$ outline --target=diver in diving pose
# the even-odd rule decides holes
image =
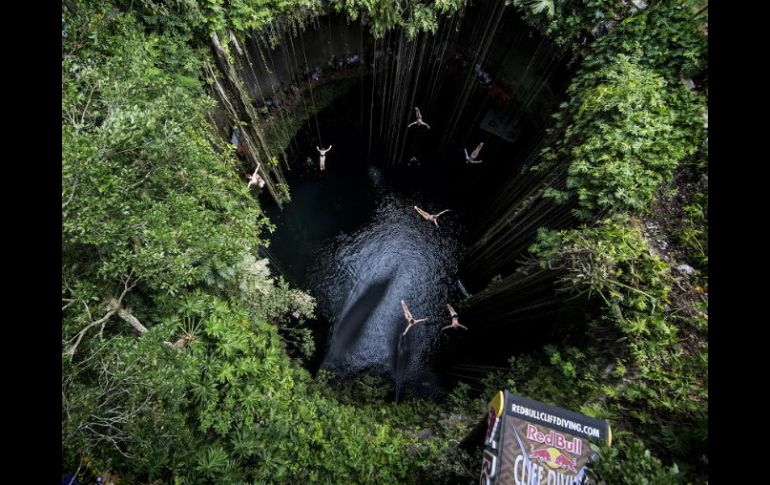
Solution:
[[[417,120],[411,123],[406,127],[408,128],[416,124],[418,125],[422,125],[430,129],[430,126],[422,120],[422,116],[418,107],[415,107],[416,115]]]
[[[450,314],[452,321],[451,325],[446,326],[442,328],[442,331],[452,328],[462,328],[468,330],[467,328],[459,323],[458,315],[451,305],[447,304]]]
[[[401,300],[401,305],[403,309],[405,318],[407,322],[408,326],[403,333],[402,336],[405,336],[407,332],[411,329],[411,327],[421,322],[428,320],[427,318],[421,319],[415,319],[409,310],[404,300]]]
[[[254,172],[251,176],[247,176],[249,181],[247,186],[249,189],[252,185],[256,185],[260,188],[264,187],[265,183],[264,179],[258,175],[258,171],[260,167],[261,163],[258,163],[256,168]]]
[[[474,164],[481,163],[482,163],[482,160],[477,160],[478,154],[479,156],[480,151],[484,144],[482,141],[471,154],[469,157],[467,150],[468,149],[464,149],[467,164],[468,163]]]
[[[330,146],[326,149],[321,150],[318,146],[316,147],[320,155],[319,159],[320,163],[320,170],[324,170],[325,168],[325,156],[328,151],[331,150],[332,146],[330,143]]]
[[[438,227],[437,219],[438,217],[446,212],[451,211],[449,210],[445,210],[437,214],[433,215],[426,212],[414,205],[414,209],[425,219],[431,222],[432,222]]]

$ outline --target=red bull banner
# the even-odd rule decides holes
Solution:
[[[612,443],[609,422],[516,395],[506,391],[499,391],[490,402],[487,417],[487,431],[485,439],[480,485],[576,485],[585,483],[588,466],[597,456],[591,443]]]

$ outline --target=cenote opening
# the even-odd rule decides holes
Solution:
[[[562,99],[571,72],[557,49],[513,15],[488,5],[467,9],[464,18],[446,20],[434,36],[422,34],[410,41],[402,32],[374,40],[362,27],[332,16],[295,38],[282,40],[267,56],[274,69],[252,70],[251,77],[265,102],[263,109],[277,126],[293,111],[305,114],[305,121],[288,144],[283,165],[292,200],[280,207],[273,200],[264,204],[275,231],[265,252],[276,272],[317,299],[316,320],[310,323],[317,344],[314,356],[305,363],[313,371],[329,368],[340,378],[366,372],[392,378],[395,392],[437,397],[471,372],[504,366],[511,352],[530,350],[553,338],[558,315],[549,281],[492,304],[505,306],[505,311],[474,310],[465,304],[470,296],[485,289],[496,276],[495,269],[515,270],[518,255],[506,254],[501,265],[468,265],[468,252],[498,214],[501,194],[527,188],[521,166],[542,147],[552,112]],[[406,324],[399,300],[404,300],[416,318],[429,318],[402,337]],[[447,302],[458,309],[464,329],[440,330],[451,322]],[[432,213],[450,210],[439,218],[439,228],[419,216],[414,205]],[[464,150],[470,152],[483,142],[478,164],[467,163]],[[328,148],[325,171],[320,170],[317,148]],[[431,128],[408,124],[415,120],[415,106]],[[291,97],[298,92],[304,93],[301,103]]]
[[[597,483],[708,483],[708,4],[702,0],[586,2],[524,1],[183,1],[65,0],[62,5],[61,483],[464,483],[493,480],[534,481],[591,481]],[[509,446],[524,424],[500,418],[510,412],[533,419],[535,439]],[[529,401],[572,426],[508,406]],[[582,425],[602,424],[601,444]],[[559,449],[558,432],[574,445]],[[329,149],[321,170],[320,149]]]

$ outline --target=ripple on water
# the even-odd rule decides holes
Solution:
[[[343,378],[365,371],[392,377],[397,387],[406,386],[418,393],[426,382],[433,386],[433,375],[426,365],[441,328],[449,322],[446,304],[456,292],[457,257],[461,248],[451,212],[439,218],[439,228],[419,217],[412,206],[417,205],[430,212],[442,210],[422,201],[408,200],[396,194],[380,192],[377,206],[368,223],[353,233],[339,235],[321,250],[307,281],[318,302],[318,311],[330,321],[328,349],[320,368],[334,371]],[[412,329],[399,341],[406,324],[400,304],[401,299],[405,300],[415,318],[430,318]]]

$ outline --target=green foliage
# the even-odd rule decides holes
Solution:
[[[393,482],[406,471],[407,464],[396,463],[398,447],[405,445],[404,438],[386,424],[361,419],[353,406],[343,406],[314,393],[308,374],[287,358],[272,327],[264,322],[250,320],[247,311],[201,293],[190,296],[186,309],[204,322],[202,345],[190,349],[191,357],[203,363],[191,384],[192,397],[196,402],[196,428],[209,447],[200,449],[197,470],[188,470],[186,477],[193,484],[204,478],[220,483],[245,480],[260,482],[309,480],[316,481],[369,478],[375,481]],[[370,437],[366,447],[360,445]]]
[[[174,2],[163,2],[156,0],[141,0],[134,2],[122,1],[128,9],[137,12],[142,22],[153,30],[174,32],[201,40],[207,39],[210,33],[231,30],[239,40],[253,34],[271,36],[271,26],[280,23],[290,23],[301,27],[313,17],[328,13],[329,9],[346,14],[350,20],[356,21],[360,16],[365,16],[375,37],[382,37],[387,31],[402,27],[411,39],[421,32],[435,32],[438,26],[438,16],[454,13],[463,7],[463,0],[435,0],[431,2],[421,2],[414,0],[406,2],[396,2],[388,0],[332,0],[326,6],[309,0],[189,0]]]
[[[604,301],[608,311],[608,319],[630,338],[640,340],[649,336],[663,339],[666,344],[676,331],[662,319],[663,306],[667,303],[670,290],[670,271],[667,265],[651,252],[645,239],[637,227],[614,220],[605,220],[595,227],[584,227],[574,230],[557,233],[541,230],[537,242],[529,250],[540,259],[542,267],[565,271],[558,281],[564,290],[597,295]]]
[[[638,440],[630,440],[625,442],[621,442],[612,447],[603,447],[599,453],[600,458],[591,466],[589,474],[599,483],[619,483],[632,485],[660,485],[682,483],[686,483],[683,479],[676,464],[667,467]]]
[[[558,14],[552,19],[538,17],[550,33],[563,32],[556,37],[564,42],[575,34],[563,25],[588,14],[593,20],[624,17],[612,31],[595,42],[585,51],[582,65],[568,89],[569,98],[554,116],[556,123],[551,132],[557,140],[542,151],[536,170],[552,170],[560,166],[568,171],[566,189],[548,188],[544,195],[558,203],[575,203],[574,214],[585,220],[604,214],[627,211],[641,212],[648,208],[662,182],[669,180],[674,169],[682,162],[693,158],[703,143],[702,116],[707,110],[703,96],[688,91],[681,83],[680,77],[700,77],[705,83],[706,53],[706,38],[692,18],[697,2],[663,1],[626,17],[612,8],[627,9],[631,2],[598,2],[594,5],[584,6],[568,2],[557,3],[558,8],[572,8],[580,14]],[[515,3],[527,12],[530,5]],[[524,14],[532,21],[532,12]],[[567,44],[577,47],[575,40]]]
[[[354,403],[342,404],[320,392],[307,373],[286,356],[274,327],[253,317],[247,309],[197,290],[176,303],[168,302],[158,308],[166,316],[143,337],[118,337],[106,342],[88,361],[64,362],[65,366],[63,425],[65,466],[76,466],[80,455],[87,455],[97,470],[117,470],[131,483],[151,479],[180,483],[236,483],[246,481],[262,483],[305,480],[313,482],[357,481],[365,478],[372,482],[401,483],[414,471],[415,461],[405,460],[400,451],[416,440],[384,421],[379,405]],[[200,330],[193,343],[181,349],[162,344],[186,321],[199,322]]]
[[[529,395],[618,421],[622,412],[625,423],[633,422],[635,433],[647,443],[681,460],[690,473],[698,473],[700,456],[706,457],[708,381],[708,342],[701,332],[706,328],[690,317],[682,317],[681,302],[671,300],[673,278],[670,267],[656,255],[636,223],[619,217],[602,221],[596,225],[558,232],[541,230],[537,242],[529,249],[542,266],[561,273],[558,282],[561,291],[597,298],[603,303],[600,317],[587,323],[586,332],[592,336],[593,343],[579,350],[574,347],[546,349],[551,368],[530,364],[524,371],[516,369],[517,384]],[[660,428],[673,430],[661,435]],[[659,472],[649,469],[650,477]]]
[[[173,32],[205,42],[211,33],[232,30],[240,40],[250,34],[263,32],[272,24],[280,20],[298,23],[320,10],[317,3],[305,0],[184,0],[169,2],[154,0],[140,0],[136,1],[120,0],[120,4],[126,9],[136,13],[143,24],[155,31]]]
[[[215,30],[223,27],[223,10],[221,0],[184,0],[169,2],[154,0],[140,0],[132,1],[120,0],[115,2],[119,8],[135,13],[140,21],[151,29],[157,31],[173,32],[188,36],[199,33],[208,28]]]
[[[705,18],[693,19],[694,13],[706,3],[701,0],[666,0],[658,2],[645,2],[648,6],[640,10],[630,1],[602,0],[586,0],[579,2],[559,0],[508,0],[521,14],[528,23],[550,37],[562,48],[585,57],[584,65],[596,69],[612,61],[618,53],[640,58],[641,64],[666,73],[666,79],[678,79],[680,75],[690,77],[700,75],[706,67],[707,41],[701,30]]]
[[[689,262],[699,270],[698,277],[703,284],[707,279],[708,269],[708,178],[705,166],[701,165],[701,159],[696,159],[695,163],[681,168],[676,191],[669,197],[661,195],[658,205],[670,215],[667,219],[667,226],[670,230],[673,242],[677,244],[681,252],[679,259]]]
[[[614,24],[631,13],[632,9],[630,2],[622,2],[614,0],[586,0],[579,2],[560,0],[507,0],[507,4],[512,4],[521,14],[528,23],[550,37],[560,46],[567,49],[582,45],[591,40],[602,35],[603,31],[600,26],[600,22]]]
[[[116,17],[105,30],[104,41],[81,51],[79,56],[63,59],[62,189],[63,249],[65,260],[78,261],[73,273],[86,272],[101,281],[109,281],[112,276],[132,273],[146,288],[174,294],[184,287],[202,282],[206,275],[233,265],[258,241],[257,234],[268,223],[243,184],[234,184],[233,160],[222,160],[212,147],[211,128],[202,115],[212,106],[196,79],[199,65],[193,52],[172,35],[146,38],[130,15]],[[168,49],[187,59],[171,67],[164,59]],[[179,84],[180,75],[189,81]]]
[[[560,370],[564,377],[572,379],[576,378],[576,370],[575,366],[572,361],[567,360],[563,360],[559,352],[554,349],[551,349],[550,354],[550,361],[551,365],[557,366]],[[572,348],[568,349],[574,352],[578,349]]]
[[[227,17],[230,28],[240,37],[265,30],[266,27],[280,19],[284,20],[288,18],[294,20],[299,21],[319,8],[316,3],[308,0],[228,0],[227,5]]]
[[[635,364],[618,359],[613,362],[606,362],[605,347],[611,343],[603,340],[597,346],[556,348],[552,346],[546,348],[544,354],[527,354],[512,358],[508,370],[492,374],[484,382],[485,396],[492,396],[497,390],[505,388],[522,395],[611,421],[613,430],[613,448],[603,452],[598,464],[599,476],[606,483],[703,483],[707,459],[708,433],[708,413],[699,396],[680,394],[676,388],[681,385],[693,393],[693,380],[704,378],[705,366],[692,366],[685,355],[672,360],[660,352],[657,358],[665,357],[671,368],[664,379],[650,374],[643,377],[637,374]],[[681,473],[668,482],[658,480],[670,476],[673,466],[663,466],[659,457],[665,457],[670,462],[676,462]],[[475,402],[469,399],[464,407],[471,409]],[[642,443],[654,453],[640,449]],[[632,369],[631,375],[627,374],[626,364]],[[671,385],[661,391],[661,383]],[[634,477],[631,482],[622,477]]]
[[[563,104],[559,124],[556,129],[563,130],[563,136],[541,152],[542,160],[538,169],[549,169],[561,163],[568,163],[566,188],[577,198],[576,216],[587,220],[597,214],[631,210],[641,212],[649,206],[661,182],[669,180],[674,169],[681,160],[695,152],[697,145],[683,138],[676,129],[676,112],[671,110],[665,98],[666,82],[652,71],[643,68],[624,55],[619,55],[611,63],[595,71],[586,72],[570,85],[568,91],[569,101]],[[563,192],[551,190],[546,196],[563,203],[567,198]]]
[[[91,468],[100,473],[110,470],[118,470],[123,474],[135,469],[139,475],[158,477],[163,475],[176,454],[182,453],[196,444],[186,419],[188,383],[194,375],[194,364],[187,355],[178,353],[162,343],[165,336],[171,333],[175,324],[156,325],[140,339],[133,336],[116,336],[105,340],[94,346],[87,359],[62,359],[62,458],[66,469],[74,470],[83,456],[89,459]]]
[[[503,279],[501,275],[497,274],[491,278],[489,284],[488,282],[487,288],[493,288],[502,283]]]
[[[370,24],[371,31],[375,38],[382,38],[387,31],[402,27],[411,40],[420,32],[428,32],[435,33],[438,27],[438,16],[454,13],[463,7],[464,3],[462,0],[439,0],[423,3],[416,0],[409,0],[405,2],[397,2],[389,0],[331,0],[330,5],[334,10],[344,12],[350,20],[357,20],[360,15],[365,15]]]
[[[479,457],[469,455],[457,446],[461,438],[467,435],[486,411],[486,402],[483,397],[471,392],[467,385],[459,384],[442,404],[427,400],[410,398],[396,404],[383,402],[393,384],[381,378],[370,376],[360,376],[323,387],[325,394],[338,400],[345,405],[356,406],[359,414],[374,422],[392,423],[410,438],[409,443],[403,451],[402,457],[414,462],[414,467],[410,472],[408,483],[463,483],[477,479]],[[333,376],[323,372],[318,376],[319,384],[333,383]]]
[[[708,264],[708,221],[706,217],[706,209],[707,205],[706,194],[696,197],[701,200],[695,200],[684,207],[685,217],[675,234],[680,243],[692,253],[701,268],[707,268]]]
[[[562,191],[549,187],[544,190],[543,195],[545,198],[550,199],[559,204],[563,204],[567,202],[570,197],[570,192]]]
[[[549,17],[553,17],[555,12],[555,5],[554,0],[535,0],[528,4],[529,8],[530,8],[533,15],[544,13]]]
[[[701,32],[702,20],[693,20],[693,14],[704,2],[697,0],[665,0],[651,5],[646,9],[627,18],[616,27],[610,34],[603,37],[593,44],[583,63],[588,68],[595,69],[603,65],[619,54],[623,54],[637,58],[640,64],[655,70],[665,77],[669,82],[679,81],[680,77],[704,77],[707,66],[707,37]]]

